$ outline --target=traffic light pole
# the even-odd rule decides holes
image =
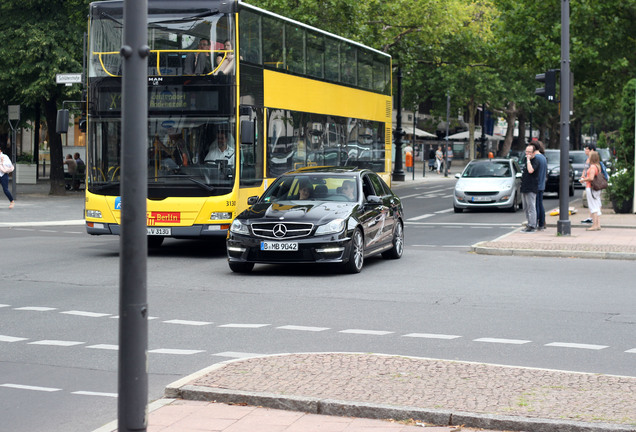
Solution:
[[[569,173],[570,120],[570,66],[569,25],[569,0],[562,0],[561,11],[561,74],[560,97],[561,101],[560,106],[560,174],[559,195],[559,219],[557,222],[557,235],[565,235],[569,236],[571,233],[571,222],[569,219],[569,177],[563,173]]]

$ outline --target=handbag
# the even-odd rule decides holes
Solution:
[[[14,166],[6,155],[3,154],[1,159],[0,157],[0,168],[5,175],[14,171]],[[8,160],[9,164],[7,166],[6,162]]]
[[[605,177],[600,170],[597,170],[597,172],[594,178],[591,182],[591,185],[592,189],[598,191],[598,190],[602,190],[608,187],[608,183]]]

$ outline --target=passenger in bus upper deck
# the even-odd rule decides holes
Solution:
[[[212,70],[210,58],[210,39],[202,38],[199,42],[197,50],[207,50],[206,52],[192,53],[188,53],[184,66],[184,74],[188,75],[195,74],[206,74],[211,72]]]
[[[222,54],[217,55],[216,59],[216,63],[217,67],[220,64],[219,68],[216,70],[215,75],[219,74],[228,75],[233,74],[235,65],[233,52],[229,52],[225,55],[225,61]],[[232,44],[230,40],[226,40],[224,43],[224,50],[228,51],[232,51]]]

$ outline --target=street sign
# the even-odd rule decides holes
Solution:
[[[78,83],[82,83],[82,73],[68,73],[66,74],[56,74],[56,83],[59,84],[64,84],[68,85]]]
[[[8,108],[8,119],[9,121],[14,120],[20,121],[20,105],[9,105]]]

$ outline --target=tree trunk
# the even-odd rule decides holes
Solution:
[[[503,157],[507,156],[510,152],[512,144],[514,137],[514,123],[516,119],[517,111],[515,102],[508,102],[508,106],[505,112],[506,114],[506,121],[508,126],[506,132],[506,134],[503,145],[498,156]]]
[[[56,133],[57,107],[56,98],[48,100],[43,100],[45,115],[49,140],[50,156],[51,161],[50,170],[50,190],[49,194],[54,195],[65,195],[66,191],[64,181],[64,171],[62,141],[60,134]]]
[[[475,119],[476,105],[472,96],[468,104],[469,131],[469,160],[475,159]]]

